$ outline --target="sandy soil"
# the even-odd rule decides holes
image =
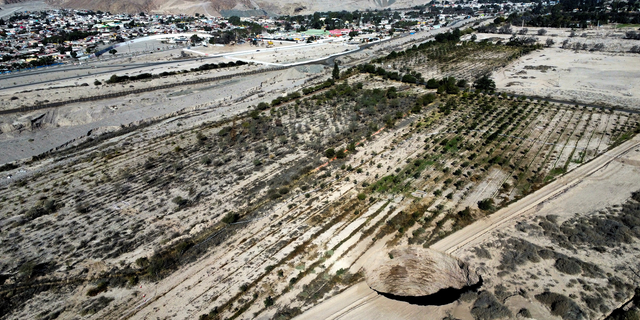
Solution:
[[[262,52],[266,49],[256,49],[255,53],[251,53],[244,55],[233,55],[228,58],[236,58],[249,62],[276,64],[283,64],[296,63],[304,61],[317,59],[345,52],[356,50],[358,47],[354,45],[349,45],[345,43],[324,43],[322,44],[308,44],[303,47],[296,46],[286,47],[282,47],[278,50],[274,50],[270,52]]]
[[[230,145],[218,127],[202,124],[232,116],[252,105],[286,92],[292,79],[301,86],[312,75],[327,75],[331,68],[305,66],[247,79],[230,80],[223,83],[143,95],[143,99],[102,105],[112,113],[93,116],[120,120],[148,109],[161,114],[158,123],[57,160],[38,162],[8,173],[33,176],[26,185],[11,184],[11,197],[3,202],[2,226],[12,226],[5,248],[12,264],[20,260],[10,241],[24,245],[23,251],[53,260],[64,254],[66,264],[54,272],[60,278],[84,274],[95,275],[119,266],[134,265],[134,261],[217,224],[227,212],[244,210],[282,179],[305,179],[305,189],[289,181],[294,187],[271,206],[251,213],[251,219],[228,227],[239,228],[178,271],[160,281],[131,286],[110,287],[102,296],[116,299],[109,306],[89,318],[98,319],[171,317],[190,320],[229,302],[219,316],[229,318],[240,309],[239,319],[270,319],[283,307],[297,307],[303,310],[346,289],[352,296],[329,300],[329,309],[310,309],[323,317],[361,318],[441,318],[450,313],[461,319],[470,319],[469,303],[425,308],[372,296],[361,285],[347,289],[348,282],[331,282],[329,291],[311,300],[300,298],[341,272],[357,273],[370,256],[388,245],[406,244],[420,225],[431,235],[449,232],[456,226],[450,218],[438,230],[432,225],[444,220],[461,203],[470,203],[476,215],[475,199],[513,190],[498,191],[502,181],[514,175],[508,170],[529,165],[543,168],[552,161],[552,151],[587,145],[592,154],[583,159],[586,163],[540,191],[437,243],[461,256],[479,241],[493,235],[487,227],[494,224],[499,232],[528,209],[544,206],[598,174],[598,168],[615,168],[618,149],[592,160],[614,141],[620,127],[637,121],[638,116],[581,107],[476,95],[444,118],[434,103],[418,113],[396,115],[395,127],[381,129],[344,161],[332,162],[310,176],[290,177],[300,169],[297,160],[308,159],[314,168],[327,160],[311,142],[316,139],[329,139],[346,130],[351,122],[349,107],[342,109],[305,99],[264,112],[265,127],[289,133],[284,140],[260,137]],[[67,204],[57,215],[43,216],[18,227],[31,232],[15,231],[17,218],[42,195],[59,191]],[[431,162],[420,175],[403,177],[404,190],[396,193],[370,192],[364,186],[413,165],[418,158]],[[17,319],[31,316],[39,305],[53,306],[56,295],[74,304],[87,299],[85,292],[95,284],[88,282],[71,292],[37,294],[25,308],[10,316]],[[400,96],[427,92],[422,88],[362,75],[349,80],[350,85],[362,80],[366,89],[396,86]],[[410,229],[379,232],[393,219],[422,205],[424,215]],[[501,117],[521,120],[508,135],[500,136],[485,149],[479,147],[483,134],[495,131]],[[474,151],[485,157],[500,154],[513,160],[513,167],[493,165],[460,165]],[[478,118],[477,129],[467,133],[453,131],[478,113],[478,103],[490,103],[497,108],[488,116]],[[598,113],[601,141],[592,144],[589,126],[575,125],[588,112]],[[113,240],[139,240],[142,244],[125,253],[103,256],[121,244]],[[512,308],[525,305],[544,316],[545,308],[514,296],[507,304]],[[181,210],[173,201],[177,196],[203,199]],[[453,139],[464,134],[464,143],[445,151],[438,142]],[[83,214],[73,207],[84,200],[98,205],[96,209]],[[251,123],[238,119],[231,126],[249,136]],[[81,127],[66,116],[47,115],[69,128]],[[59,319],[71,319],[78,313],[75,305]],[[276,306],[264,308],[265,297],[274,296]],[[185,108],[165,117],[168,108]],[[452,187],[457,179],[468,181],[463,186]],[[488,289],[499,283],[488,276]],[[366,200],[357,200],[358,193],[367,191]],[[210,165],[203,164],[204,156],[216,160]],[[208,138],[203,142],[196,136],[197,131]],[[74,119],[87,109],[77,108]],[[290,143],[299,127],[297,143]],[[118,112],[131,113],[117,118]],[[635,182],[634,174],[624,173]],[[535,178],[527,174],[522,181]]]
[[[630,54],[616,54],[596,52],[577,52],[556,48],[548,48],[530,54],[494,74],[496,84],[498,89],[519,94],[551,98],[590,104],[634,108],[640,108],[640,66],[636,63],[638,58]]]
[[[480,265],[485,265],[486,261],[475,258],[472,249],[477,246],[494,240],[500,234],[516,234],[515,225],[517,221],[531,221],[533,217],[551,214],[559,215],[563,219],[574,216],[575,212],[586,214],[624,202],[633,190],[640,188],[640,170],[637,165],[640,155],[640,139],[635,138],[533,194],[485,219],[476,222],[432,246],[431,248],[447,252]],[[321,318],[330,319],[353,318],[394,319],[439,319],[450,313],[461,319],[472,319],[467,304],[458,302],[438,307],[427,306],[423,307],[388,299],[378,295],[362,282],[307,311],[295,319],[312,319]],[[530,298],[524,299],[516,297],[505,302],[514,315],[522,307],[527,307],[534,314],[534,318],[556,319],[548,310]],[[510,281],[506,278],[499,279],[490,267],[485,266],[480,269],[487,288]],[[595,261],[604,268],[613,268],[615,263],[596,254],[587,261]],[[553,278],[568,280],[566,276],[554,272]],[[492,253],[495,260],[499,259],[499,253]],[[540,243],[540,245],[554,246],[554,243]],[[592,197],[593,193],[599,193],[601,197]],[[390,309],[399,312],[387,314]],[[532,290],[540,292],[542,288]],[[536,242],[535,238],[527,239]],[[552,266],[544,265],[547,269]]]
[[[26,2],[20,2],[12,4],[6,4],[2,3],[2,11],[0,11],[0,18],[8,17],[13,14],[17,12],[30,11],[35,11],[50,10],[55,8],[43,1],[28,1]]]
[[[213,109],[208,113],[215,119],[246,111],[248,106],[264,100],[265,96],[274,98],[306,82],[309,75],[315,75],[309,67],[297,67],[293,69],[259,74],[241,79],[232,79],[185,88],[181,87],[161,91],[160,96],[157,91],[133,96],[127,96],[116,99],[76,104],[54,109],[44,110],[30,113],[5,116],[0,124],[4,133],[0,135],[0,145],[7,150],[12,150],[0,156],[0,162],[4,163],[30,157],[60,146],[65,142],[85,136],[92,130],[109,130],[140,121],[168,115],[181,110],[198,109]],[[40,128],[34,129],[30,128],[30,120],[44,115],[46,121]],[[122,85],[112,85],[97,91],[119,90]],[[151,82],[161,83],[164,79],[156,79]],[[74,94],[75,90],[69,90],[68,94]],[[224,86],[225,90],[215,90]],[[175,126],[175,122],[167,125]]]

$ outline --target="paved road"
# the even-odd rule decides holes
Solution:
[[[479,238],[527,213],[535,212],[538,206],[559,196],[581,183],[584,179],[605,168],[612,162],[640,146],[640,136],[636,137],[607,152],[561,177],[532,194],[509,206],[498,211],[492,215],[476,222],[462,229],[431,246],[431,248],[452,254],[469,244],[475,243]],[[392,318],[411,318],[421,314],[419,309],[409,306],[403,302],[395,301],[378,295],[367,286],[365,282],[360,282],[336,296],[312,308],[296,318],[296,320],[311,319],[352,319],[365,314],[370,315],[379,313],[390,308],[398,308],[406,313],[402,316],[392,316]]]

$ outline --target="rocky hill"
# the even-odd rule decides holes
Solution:
[[[68,8],[81,9],[89,9],[116,12],[126,12],[133,13],[142,11],[160,13],[178,13],[191,14],[198,13],[210,16],[229,15],[247,15],[262,12],[266,14],[304,14],[321,11],[359,10],[393,8],[405,8],[426,3],[426,1],[418,0],[356,0],[338,1],[321,0],[317,1],[301,0],[196,0],[188,1],[168,0],[48,0],[49,4]]]

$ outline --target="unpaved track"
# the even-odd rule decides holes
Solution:
[[[469,244],[488,234],[497,228],[527,213],[535,212],[537,208],[565,193],[579,184],[587,177],[606,168],[613,161],[629,162],[620,158],[640,146],[640,135],[632,139],[609,151],[570,172],[532,194],[507,207],[500,210],[490,216],[478,221],[435,243],[431,248],[452,254]],[[362,315],[378,315],[371,318],[388,318],[386,312],[390,312],[389,308],[395,308],[405,311],[391,316],[396,319],[433,319],[432,307],[425,307],[413,306],[403,302],[391,300],[378,295],[372,296],[376,293],[368,287],[365,282],[360,282],[339,294],[312,308],[296,318],[296,320],[309,319],[355,319]]]
[[[494,230],[501,225],[510,221],[532,210],[535,210],[540,205],[559,196],[579,184],[587,177],[606,167],[610,163],[614,161],[640,145],[640,137],[636,137],[611,150],[569,173],[561,177],[544,187],[530,195],[509,206],[498,211],[492,215],[476,222],[468,226],[431,246],[430,248],[452,254],[467,244]]]

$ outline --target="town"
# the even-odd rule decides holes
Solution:
[[[360,43],[387,37],[395,34],[437,29],[453,21],[523,11],[530,7],[531,3],[480,4],[476,3],[453,5],[433,5],[398,11],[330,12],[304,16],[264,17],[214,17],[197,14],[193,16],[180,15],[128,14],[114,14],[98,11],[64,9],[34,12],[22,12],[0,19],[0,61],[0,72],[8,72],[26,69],[80,62],[84,60],[97,58],[103,55],[131,53],[131,47],[119,49],[128,44],[150,40],[159,40],[164,44],[175,46],[210,45],[233,45],[237,43],[277,40],[310,42],[333,38],[343,38]],[[159,46],[144,46],[137,49],[141,53],[160,50]]]

